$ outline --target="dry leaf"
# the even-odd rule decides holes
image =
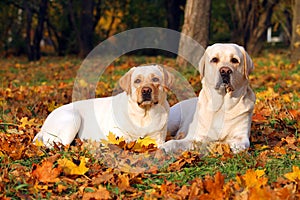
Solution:
[[[60,159],[57,161],[60,166],[62,167],[63,171],[66,175],[83,175],[90,169],[85,166],[86,162],[88,159],[84,157],[80,157],[80,161],[79,165],[77,165],[72,161],[71,161],[66,158]]]
[[[39,180],[41,182],[47,183],[48,182],[55,182],[59,181],[59,179],[58,177],[61,172],[61,168],[59,167],[53,167],[53,162],[51,162],[47,160],[46,160],[41,163],[43,164],[38,165],[34,164],[33,167],[32,176]]]
[[[300,178],[300,170],[298,166],[294,166],[292,167],[293,171],[294,172],[287,173],[284,175],[288,180],[292,181],[296,181],[298,180],[299,182]]]

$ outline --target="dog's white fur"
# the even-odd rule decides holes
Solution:
[[[168,152],[174,152],[180,150],[191,150],[195,148],[195,142],[204,142],[202,143],[215,142],[228,143],[233,151],[236,152],[247,149],[250,144],[249,140],[252,115],[255,102],[255,95],[249,86],[248,77],[253,69],[253,64],[250,57],[243,47],[233,44],[215,44],[208,47],[200,61],[199,66],[200,74],[202,78],[202,89],[200,92],[199,97],[183,101],[171,107],[169,116],[168,127],[171,132],[183,133],[187,134],[185,138],[180,140],[172,140],[165,143],[162,147]],[[226,84],[224,84],[220,73],[221,67],[225,67],[233,72],[230,75],[231,91],[226,91]]]
[[[109,132],[113,132],[116,136],[121,137],[128,141],[133,141],[139,138],[148,136],[156,140],[158,146],[162,145],[165,141],[167,130],[167,122],[169,110],[169,105],[166,99],[166,91],[173,80],[173,76],[161,66],[157,65],[144,65],[146,66],[133,67],[119,80],[119,85],[125,91],[115,96],[78,101],[60,107],[53,111],[46,119],[40,131],[33,140],[42,141],[46,146],[51,147],[54,142],[66,145],[71,143],[77,135],[82,139],[89,139],[96,140],[105,139]],[[142,95],[143,91],[149,94],[144,94],[148,99]]]

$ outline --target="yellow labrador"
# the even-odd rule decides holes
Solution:
[[[115,96],[78,101],[63,106],[56,109],[48,116],[43,125],[40,132],[36,136],[34,140],[42,141],[46,146],[51,147],[55,141],[64,144],[70,144],[78,134],[78,138],[97,140],[104,139],[111,132],[120,137],[124,137],[125,140],[130,141],[137,140],[138,138],[148,136],[156,140],[158,146],[162,145],[165,141],[167,130],[167,122],[169,110],[169,105],[166,99],[166,90],[173,81],[173,75],[160,66],[155,64],[131,68],[119,81],[119,85],[125,91]]]
[[[198,98],[191,99],[183,101],[171,107],[168,124],[168,130],[171,132],[183,133],[187,134],[185,138],[180,140],[172,140],[165,143],[162,147],[168,152],[173,152],[179,150],[192,150],[195,146],[195,142],[215,142],[228,143],[233,151],[236,152],[247,149],[250,145],[249,138],[251,124],[251,120],[255,102],[255,95],[249,85],[248,77],[253,69],[253,64],[251,59],[243,47],[233,44],[215,44],[208,47],[200,61],[199,66],[200,74],[202,78],[202,88]]]

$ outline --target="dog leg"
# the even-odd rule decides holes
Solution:
[[[178,137],[182,134],[184,138],[187,135],[189,128],[190,125],[193,120],[197,105],[198,99],[198,97],[194,97],[180,102],[171,107],[170,109],[168,121],[168,133],[169,131],[174,138],[174,136]]]
[[[47,118],[44,123],[40,131],[33,140],[34,143],[37,140],[43,142],[45,146],[49,147],[48,148],[52,147],[54,142],[57,143],[61,143],[64,145],[69,144],[73,141],[77,134],[79,130],[81,122],[81,118],[79,114],[75,111],[73,109],[69,110],[67,110],[62,107],[60,107],[52,112]]]

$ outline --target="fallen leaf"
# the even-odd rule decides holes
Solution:
[[[22,117],[19,121],[22,123],[18,126],[25,129],[26,127],[26,126],[30,127],[32,126],[36,126],[40,124],[36,123],[34,118],[29,120],[28,121],[28,117]]]
[[[46,183],[51,182],[55,182],[59,181],[58,177],[61,172],[61,168],[59,167],[53,167],[53,162],[51,162],[47,160],[46,160],[42,162],[43,163],[39,165],[35,164],[33,165],[32,176],[34,177],[41,182]]]
[[[96,191],[92,192],[84,192],[82,199],[84,200],[88,200],[93,199],[97,200],[100,199],[98,200],[107,199],[111,199],[110,193],[106,188],[101,186],[100,184],[98,188]]]
[[[178,192],[178,193],[183,199],[187,199],[186,198],[188,195],[190,191],[186,185],[182,186],[182,187]]]
[[[117,185],[120,192],[122,192],[129,188],[130,188],[129,177],[126,175],[119,174],[118,177],[118,181]]]
[[[116,144],[117,145],[121,143],[121,142],[125,142],[125,140],[122,136],[121,138],[117,137],[111,132],[110,131],[107,137],[107,141],[111,144]]]
[[[298,166],[294,166],[292,167],[293,171],[293,172],[287,173],[283,176],[286,177],[288,180],[293,181],[300,180],[300,170]]]
[[[144,137],[146,138],[139,138],[136,143],[136,145],[138,145],[142,147],[144,146],[147,147],[152,144],[155,148],[157,145],[157,144],[155,140],[148,136]]]
[[[71,161],[66,158],[60,159],[57,161],[60,166],[62,167],[63,171],[66,175],[83,175],[90,169],[85,166],[86,164],[87,158],[83,157],[80,157],[79,164],[80,165],[76,165],[73,161]]]

